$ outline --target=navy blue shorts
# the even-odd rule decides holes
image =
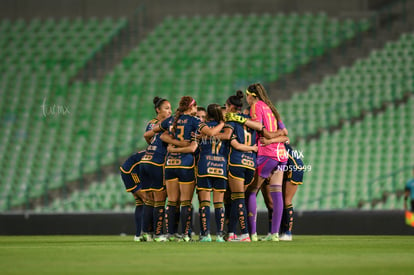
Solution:
[[[138,178],[138,173],[135,171],[132,172],[127,174],[122,171],[121,172],[121,177],[123,181],[126,191],[129,192],[134,193],[142,188],[139,177]],[[136,166],[136,170],[140,169],[138,167],[140,166]]]
[[[239,180],[244,181],[244,185],[248,185],[249,184],[253,181],[255,173],[255,170],[240,166],[234,166],[230,165],[229,168],[229,177],[231,177]]]
[[[130,156],[123,164],[120,168],[121,173],[121,177],[125,186],[126,191],[129,192],[134,193],[142,188],[141,183],[140,185],[139,170],[139,163],[146,151],[142,151],[137,153]]]
[[[223,178],[215,177],[198,177],[197,180],[197,191],[213,191],[211,190],[225,192],[227,187],[227,180]]]
[[[139,174],[140,172],[140,179],[143,191],[161,191],[165,189],[164,178],[164,169],[163,165],[157,165],[149,163],[140,163],[139,168],[140,166]]]
[[[178,179],[178,180],[180,184],[190,184],[195,182],[195,173],[194,168],[184,169],[186,168],[170,168],[166,167],[165,172],[165,179],[166,181]]]
[[[299,158],[292,158],[290,156],[287,165],[287,170],[284,175],[284,181],[289,181],[293,184],[297,185],[301,185],[303,182],[304,170],[304,166],[303,161]]]

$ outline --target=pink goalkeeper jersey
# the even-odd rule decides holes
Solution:
[[[268,131],[273,132],[278,130],[278,123],[271,109],[263,101],[259,100],[259,101],[252,105],[250,111],[250,115],[252,120],[257,121],[262,123]],[[287,161],[287,156],[285,147],[283,143],[273,143],[266,146],[261,144],[259,138],[258,143],[258,156],[266,156],[274,158],[281,162]]]

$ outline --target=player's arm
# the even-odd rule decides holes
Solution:
[[[194,153],[196,150],[198,146],[198,144],[196,141],[192,141],[188,146],[182,147],[175,147],[174,145],[170,144],[168,145],[167,150],[168,152],[173,153]]]
[[[144,137],[147,143],[150,144],[151,142],[151,140],[155,134],[156,133],[152,130],[154,129],[151,129],[149,130],[144,133]]]
[[[222,132],[214,136],[218,139],[221,140],[230,140],[231,136],[233,132],[233,129],[229,127],[225,127]]]
[[[261,137],[260,140],[261,144],[266,145],[268,145],[272,143],[283,143],[288,142],[289,144],[289,138],[286,136],[279,136],[274,138],[268,139],[270,138]]]
[[[231,142],[231,146],[236,149],[240,151],[249,152],[257,152],[258,150],[257,144],[252,146],[239,143],[236,139],[233,139]]]
[[[242,117],[242,116],[232,113],[228,113],[228,116],[226,113],[226,121],[232,121],[240,123],[245,125],[250,128],[259,132],[262,132],[265,137],[270,139],[273,138],[281,136],[287,136],[288,132],[286,128],[281,129],[274,132],[272,132],[268,131],[260,121],[258,121]]]
[[[161,140],[166,143],[171,144],[178,147],[185,147],[189,145],[191,143],[188,141],[181,141],[174,138],[167,132],[165,131],[160,137]]]
[[[250,128],[259,132],[262,132],[264,137],[269,138],[269,139],[281,136],[287,136],[288,134],[288,132],[286,128],[277,130],[278,131],[272,132],[268,131],[261,122],[250,120],[252,119],[247,119],[245,123],[243,124]]]
[[[220,133],[221,130],[223,129],[224,123],[222,120],[219,124],[214,127],[211,128],[206,125],[202,127],[201,126],[200,133],[207,136],[215,136]]]

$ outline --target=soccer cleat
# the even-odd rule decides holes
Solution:
[[[275,242],[279,242],[279,234],[277,233],[275,233],[271,235],[271,241]]]
[[[218,235],[216,237],[216,242],[225,242],[224,238],[222,237],[224,236]]]
[[[242,234],[239,241],[242,242],[251,242],[251,240],[249,234]]]
[[[258,240],[258,238],[257,233],[255,233],[251,235],[251,241],[253,242],[257,242]]]
[[[167,238],[163,235],[158,235],[160,236],[155,236],[153,240],[155,241],[153,242],[166,242],[167,240]]]
[[[185,242],[190,242],[191,240],[191,239],[188,235],[184,235],[186,236],[183,236],[181,240]]]
[[[179,242],[181,240],[182,236],[180,234],[176,233],[177,234],[169,234],[167,237],[167,241],[172,242]]]
[[[142,240],[141,241],[141,236],[134,236],[134,241],[137,242],[141,242]]]
[[[264,237],[260,238],[260,241],[271,241],[272,237],[272,234],[271,233],[267,233],[269,234]]]
[[[279,239],[281,241],[292,241],[292,234],[284,233],[286,234],[281,234],[281,235]]]
[[[211,236],[209,233],[207,236],[202,236],[200,240],[200,242],[211,242],[212,241]]]
[[[144,233],[142,236],[141,240],[146,242],[150,242],[153,241],[152,235],[147,233]]]
[[[230,242],[234,241],[238,241],[237,237],[238,236],[234,234],[230,235],[230,233],[228,237],[227,236],[227,241]]]

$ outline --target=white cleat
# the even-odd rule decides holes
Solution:
[[[282,234],[279,239],[281,241],[292,241],[292,235],[290,234]]]

